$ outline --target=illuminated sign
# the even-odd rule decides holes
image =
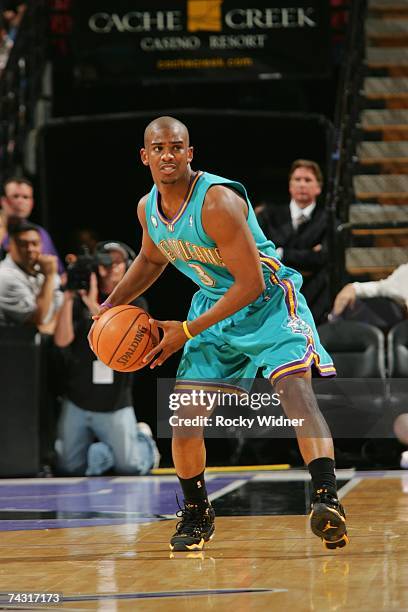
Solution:
[[[328,2],[321,0],[294,0],[289,7],[281,0],[256,0],[256,7],[248,7],[246,0],[187,0],[154,2],[135,0],[88,0],[84,2],[76,0],[74,14],[74,32],[76,55],[76,75],[79,80],[152,80],[196,78],[214,80],[227,78],[244,80],[295,77],[304,78],[327,74],[329,70],[329,41]]]

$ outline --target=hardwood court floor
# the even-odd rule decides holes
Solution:
[[[124,479],[79,479],[75,485],[62,484],[61,494],[43,494],[44,486],[57,491],[58,484],[36,484],[21,491],[21,486],[1,482],[0,493],[6,492],[2,499],[0,553],[0,592],[4,610],[5,594],[16,590],[64,594],[64,603],[52,609],[118,611],[127,610],[206,611],[282,610],[301,611],[387,611],[408,610],[408,474],[396,472],[357,473],[343,488],[351,542],[344,550],[327,552],[309,530],[303,508],[298,515],[272,515],[238,516],[240,501],[250,494],[250,483],[263,484],[265,491],[273,490],[277,482],[289,487],[306,481],[304,473],[289,473],[228,476],[229,485],[222,475],[211,480],[214,504],[229,496],[235,506],[228,516],[218,516],[216,534],[203,553],[170,553],[168,546],[169,536],[174,529],[175,519],[166,519],[164,513],[154,512],[153,496],[168,496],[168,485],[174,486],[174,478]],[[79,508],[88,494],[88,510],[66,510],[64,497],[70,506]],[[128,509],[115,514],[110,503],[108,490],[113,494],[112,502]],[[124,491],[139,492],[138,502],[130,503]],[[53,521],[66,522],[67,527],[41,528]],[[11,519],[13,508],[21,513],[20,526]],[[91,526],[67,526],[85,520],[95,523]],[[98,524],[94,521],[106,522],[104,511],[116,524]],[[36,502],[33,488],[41,486],[41,493]],[[50,507],[59,506],[60,510],[43,510],[47,502]],[[144,504],[144,512],[134,512],[138,505]],[[147,485],[149,499],[141,499]],[[46,606],[19,608],[39,610]]]

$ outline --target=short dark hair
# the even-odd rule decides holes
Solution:
[[[322,188],[323,184],[323,175],[320,166],[314,161],[306,159],[296,159],[292,164],[289,173],[289,180],[291,179],[294,172],[299,168],[303,167],[308,169],[312,171],[317,181]]]
[[[24,177],[10,176],[12,177],[7,178],[4,183],[3,188],[4,193],[5,193],[7,185],[11,183],[16,183],[20,185],[24,184],[34,189],[33,184],[30,180]]]
[[[13,217],[9,219],[7,226],[7,230],[10,238],[12,238],[21,233],[29,231],[35,231],[40,234],[39,226],[25,219],[21,219]]]
[[[157,130],[164,129],[172,128],[174,126],[181,128],[185,133],[187,145],[190,146],[190,138],[188,129],[186,125],[179,120],[173,117],[169,116],[162,116],[153,120],[149,123],[145,129],[144,134],[144,145],[146,146],[149,135],[151,131],[157,129]]]

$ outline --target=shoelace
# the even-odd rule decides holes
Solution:
[[[203,516],[202,509],[197,505],[193,505],[190,508],[189,505],[185,505],[184,508],[181,507],[179,501],[177,494],[176,493],[176,498],[179,509],[176,513],[176,516],[181,519],[176,525],[176,532],[184,531],[182,532],[188,534],[200,533],[200,526],[203,522]]]
[[[322,503],[326,504],[334,509],[338,511],[345,517],[345,513],[343,508],[338,499],[325,492],[317,493],[313,501],[313,505],[317,503]]]

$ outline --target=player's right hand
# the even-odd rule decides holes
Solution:
[[[335,299],[334,305],[332,311],[331,315],[337,316],[341,315],[347,307],[353,307],[356,300],[356,292],[354,286],[351,284],[347,284],[338,294]]]

